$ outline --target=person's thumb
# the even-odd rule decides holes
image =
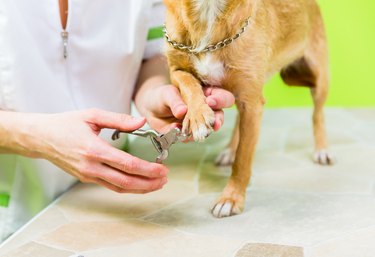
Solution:
[[[186,114],[187,110],[187,106],[186,105],[183,101],[177,88],[173,87],[169,87],[167,93],[166,91],[164,95],[163,93],[164,100],[166,104],[170,109],[174,117],[178,119],[183,119]]]
[[[133,131],[142,127],[146,123],[146,119],[143,117],[135,117],[125,114],[110,112],[102,110],[90,110],[88,115],[89,117],[87,121],[94,124],[100,128],[104,128],[115,129],[123,131]]]

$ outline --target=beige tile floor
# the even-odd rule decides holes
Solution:
[[[0,247],[0,257],[45,256],[78,256],[91,257],[144,256],[261,257],[375,257],[375,110],[327,109],[327,126],[332,150],[339,161],[334,167],[321,167],[312,163],[312,133],[309,109],[266,110],[264,117],[263,127],[254,165],[253,179],[249,188],[245,212],[241,215],[224,219],[215,219],[209,214],[209,209],[225,184],[230,173],[229,168],[217,168],[211,162],[228,140],[234,119],[234,110],[226,113],[226,126],[219,133],[212,135],[205,144],[177,145],[173,147],[168,164],[171,168],[168,185],[161,191],[147,195],[119,195],[93,185],[77,185]],[[156,153],[148,150],[149,142],[137,139],[132,145],[131,152],[151,161]]]

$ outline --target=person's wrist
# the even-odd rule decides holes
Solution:
[[[35,158],[43,158],[42,154],[43,152],[38,134],[39,133],[35,133],[35,129],[38,125],[36,117],[41,115],[38,114],[9,112],[3,111],[0,116],[1,132],[2,138],[0,143],[2,152],[9,153],[13,153]]]

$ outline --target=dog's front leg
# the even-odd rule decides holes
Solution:
[[[171,74],[172,83],[179,88],[182,97],[184,101],[187,105],[188,109],[187,113],[183,121],[183,132],[187,134],[192,135],[195,141],[202,141],[213,131],[213,127],[215,120],[215,115],[213,110],[206,104],[204,95],[200,81],[191,74],[184,71],[179,70],[175,71],[172,71]]]
[[[262,95],[262,91],[261,86],[257,87],[248,85],[243,85],[241,88],[241,93],[238,93],[237,102],[236,102],[240,116],[239,127],[239,134],[240,138],[233,167],[231,176],[221,196],[212,209],[212,214],[216,217],[220,218],[239,214],[243,211],[244,207],[247,187],[250,180],[253,157],[259,133],[263,111],[264,99]],[[251,87],[253,88],[249,89],[245,89]]]

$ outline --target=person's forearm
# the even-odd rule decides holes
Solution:
[[[145,93],[151,91],[149,90],[158,86],[169,84],[169,73],[167,64],[166,57],[162,56],[163,55],[158,55],[144,62],[143,63],[139,75],[135,91],[133,98],[138,109],[142,109],[142,102],[143,98],[146,94]]]
[[[32,128],[31,127],[33,123],[28,122],[28,116],[35,115],[33,114],[20,113],[14,112],[4,111],[0,111],[0,153],[4,154],[11,153],[19,154],[30,157],[39,157],[36,142],[31,135]]]

